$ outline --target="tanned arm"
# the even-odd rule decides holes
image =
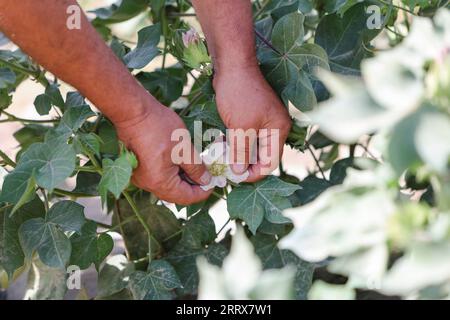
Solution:
[[[179,177],[180,166],[192,180],[200,184],[207,184],[211,178],[204,165],[184,164],[178,166],[172,163],[171,151],[176,142],[171,142],[171,135],[174,130],[185,127],[181,119],[171,110],[163,106],[138,83],[122,63],[107,46],[83,14],[81,18],[81,28],[70,30],[66,25],[68,17],[67,8],[78,3],[74,0],[0,0],[0,29],[26,53],[59,78],[75,87],[101,110],[114,124],[122,141],[138,155],[139,165],[133,176],[133,181],[140,187],[153,192],[161,199],[182,204],[188,204],[206,199],[210,195],[198,186],[192,186]]]
[[[283,147],[291,126],[291,121],[287,110],[261,74],[256,57],[255,38],[251,4],[250,0],[192,0],[193,4],[207,39],[209,49],[213,57],[214,68],[215,72],[213,84],[216,92],[216,99],[219,112],[226,126],[233,129],[254,129],[259,133],[256,163],[250,163],[252,147],[256,145],[256,140],[249,135],[246,144],[234,143],[234,155],[232,161],[237,163],[231,167],[237,173],[241,173],[248,169],[250,173],[248,181],[256,181],[268,174],[278,166],[282,152]],[[262,161],[261,153],[269,156],[269,161]],[[279,146],[271,142],[273,137]],[[275,150],[269,151],[273,146]],[[276,132],[276,136],[271,136]]]

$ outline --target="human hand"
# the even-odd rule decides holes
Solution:
[[[172,133],[179,128],[187,130],[183,122],[176,113],[164,106],[149,98],[146,114],[137,119],[115,123],[119,138],[127,147],[135,153],[139,161],[138,168],[134,171],[132,181],[138,187],[154,193],[159,199],[183,205],[187,205],[206,200],[212,192],[203,191],[199,186],[190,184],[182,179],[180,175],[180,168],[193,181],[200,185],[207,185],[212,178],[203,164],[194,164],[193,158],[199,156],[193,152],[194,149],[189,140],[187,143],[192,153],[189,157],[192,161],[178,165],[175,164],[172,158],[172,151],[178,141],[171,141]]]
[[[238,163],[232,164],[232,170],[239,175],[249,169],[249,177],[246,182],[254,182],[263,178],[278,167],[284,145],[290,130],[292,123],[287,110],[273,90],[263,77],[256,62],[243,67],[236,67],[232,68],[222,67],[216,70],[213,85],[216,92],[216,100],[219,113],[227,128],[232,129],[254,129],[259,133],[258,142],[249,135],[245,144],[241,143],[232,144],[234,155],[232,161]],[[256,163],[250,161],[252,154],[252,149],[250,145],[254,145],[257,152]],[[278,146],[274,145],[274,149],[271,153],[272,141],[276,141]],[[267,134],[263,133],[262,129],[268,129]],[[262,154],[266,155],[263,160]]]

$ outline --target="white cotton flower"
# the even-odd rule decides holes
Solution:
[[[240,183],[246,180],[250,173],[246,171],[242,174],[235,174],[231,169],[229,159],[229,146],[224,142],[215,142],[210,145],[208,149],[204,151],[201,155],[201,157],[212,177],[212,178],[209,184],[201,187],[205,191],[215,188],[216,186],[222,188],[226,186],[228,180],[234,183]]]

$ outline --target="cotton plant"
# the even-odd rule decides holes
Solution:
[[[200,187],[206,191],[218,187],[222,188],[226,186],[228,181],[238,184],[246,180],[249,175],[248,170],[241,174],[237,174],[232,171],[230,164],[230,146],[224,141],[219,141],[211,144],[201,155],[201,157],[212,177],[210,183]]]
[[[224,260],[221,268],[211,264],[203,257],[198,258],[197,262],[200,278],[198,299],[203,300],[227,300],[231,299],[235,300],[254,299],[262,300],[269,299],[273,299],[277,300],[294,298],[294,284],[295,270],[292,266],[287,266],[281,269],[270,269],[263,271],[263,267],[261,262],[255,252],[253,245],[247,238],[242,228],[237,228],[236,233],[234,236],[230,253]]]

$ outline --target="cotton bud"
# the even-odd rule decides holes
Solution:
[[[183,59],[186,64],[190,67],[197,70],[205,73],[209,75],[212,73],[211,60],[209,56],[208,51],[204,42],[199,35],[195,29],[191,28],[191,29],[187,31],[182,33],[182,41],[184,46],[183,55]]]

